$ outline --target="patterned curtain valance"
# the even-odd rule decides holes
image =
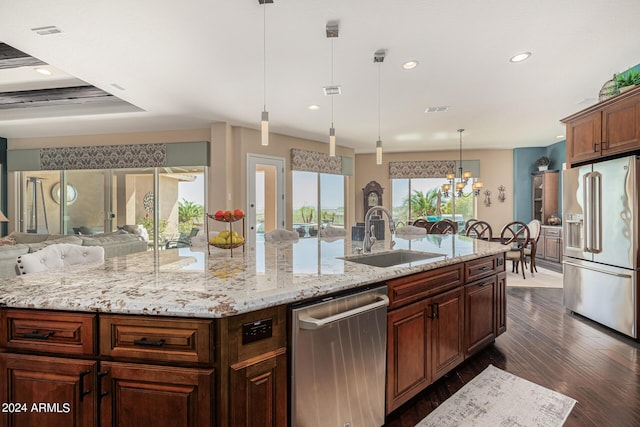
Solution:
[[[40,149],[40,170],[63,170],[86,169],[109,169],[132,168],[162,167],[167,165],[167,151],[166,144],[128,144],[130,145],[96,146],[49,148]]]
[[[343,174],[342,167],[342,159],[340,156],[332,157],[324,153],[292,148],[291,151],[291,169],[293,170],[332,174]]]
[[[389,162],[389,178],[444,178],[447,173],[455,172],[456,168],[456,162],[451,160],[438,160],[434,161],[405,161]]]

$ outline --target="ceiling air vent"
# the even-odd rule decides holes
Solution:
[[[434,107],[427,107],[427,110],[426,108],[425,113],[431,113],[446,112],[449,108],[449,106],[436,106]]]
[[[32,28],[31,31],[33,31],[40,35],[44,36],[47,35],[57,34],[62,32],[58,27],[54,26],[46,26],[44,27]]]
[[[340,95],[341,93],[341,86],[339,85],[335,85],[331,86],[324,86],[323,89],[325,95]]]

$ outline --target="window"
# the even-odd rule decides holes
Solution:
[[[418,178],[402,179],[392,179],[392,206],[394,218],[401,225],[406,225],[418,218],[423,218],[433,221],[445,218],[452,218],[453,202],[455,201],[456,220],[462,224],[467,220],[475,217],[475,202],[471,190],[474,180],[470,179],[463,191],[465,194],[461,197],[444,197],[440,189],[442,185],[448,182],[445,178]]]
[[[300,171],[292,171],[292,186],[293,190],[292,203],[292,209],[293,229],[299,233],[300,237],[313,237],[317,235],[318,229],[329,226],[340,227],[345,227],[344,176],[340,175]]]

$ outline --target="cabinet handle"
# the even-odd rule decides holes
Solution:
[[[488,285],[492,284],[492,282],[484,282],[482,283],[481,283],[477,286],[481,287],[484,287]]]
[[[92,372],[90,371],[92,370],[87,370],[83,371],[80,371],[79,376],[79,386],[80,390],[79,401],[83,401],[84,396],[90,394],[90,389],[85,390],[84,381],[84,377]]]
[[[594,152],[598,152],[599,151],[598,146],[601,144],[599,143],[594,143]]]
[[[143,339],[138,340],[134,340],[133,343],[134,345],[145,346],[151,346],[158,347],[163,346],[163,345],[165,341],[164,339],[161,339],[157,341],[148,341],[146,337],[141,338]]]
[[[48,339],[52,336],[54,335],[54,331],[50,331],[46,334],[42,334],[38,333],[38,330],[35,330],[31,333],[26,333],[23,335],[25,338],[40,339],[44,340]]]
[[[487,266],[483,266],[479,268],[479,270],[484,272],[485,271],[492,270],[492,267]]]
[[[107,396],[110,393],[107,391],[101,391],[101,388],[102,378],[108,375],[110,373],[107,371],[101,371],[97,373],[98,379],[98,394],[100,398]]]
[[[439,304],[438,303],[434,303],[429,305],[430,309],[431,307],[431,313],[428,317],[432,319],[439,318]]]

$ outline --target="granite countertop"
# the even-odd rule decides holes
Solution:
[[[253,311],[268,307],[300,301],[398,277],[507,251],[504,245],[453,235],[428,235],[408,240],[396,236],[393,250],[406,249],[435,253],[441,255],[430,259],[384,268],[368,266],[337,258],[352,255],[352,242],[348,239],[302,239],[294,243],[273,244],[262,242],[235,249],[231,258],[229,251],[211,247],[211,255],[207,255],[207,250],[176,249],[139,253],[105,260],[104,264],[78,266],[63,270],[31,274],[4,280],[0,284],[0,307],[23,308],[215,318]],[[374,244],[373,252],[389,250],[389,241]],[[362,242],[353,242],[353,246],[361,246]]]

